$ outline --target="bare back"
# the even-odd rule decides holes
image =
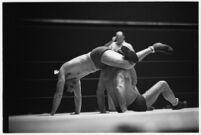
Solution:
[[[86,54],[85,54],[77,57],[67,62],[62,65],[61,69],[63,69],[65,73],[65,78],[68,79],[73,79],[75,78],[80,79],[85,76],[91,73],[98,71],[98,70],[95,66],[90,57],[90,53]]]

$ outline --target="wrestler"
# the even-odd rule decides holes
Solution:
[[[121,54],[111,50],[110,48],[104,46],[98,47],[94,49],[90,52],[86,54],[77,57],[63,64],[59,70],[57,86],[57,89],[54,95],[53,104],[52,108],[51,115],[54,115],[56,111],[59,106],[63,93],[64,87],[66,84],[67,91],[70,92],[74,92],[75,112],[75,114],[79,114],[81,110],[81,106],[82,102],[81,97],[81,86],[80,79],[85,76],[89,74],[103,69],[108,66],[116,67],[124,69],[129,69],[133,67],[138,61],[138,60],[149,52],[154,49],[160,51],[164,51],[169,52],[172,48],[166,45],[160,43],[156,43],[156,44],[136,53],[134,51],[130,50],[126,47],[122,47],[119,51],[121,52]]]
[[[164,99],[168,101],[171,105],[173,110],[174,109],[179,109],[187,107],[187,102],[185,101],[181,102],[178,98],[175,97],[174,93],[167,82],[163,80],[158,82],[144,93],[144,94],[141,95],[136,86],[137,82],[137,76],[134,70],[128,70],[117,68],[111,67],[109,67],[101,71],[99,86],[98,84],[97,95],[99,108],[101,113],[105,113],[106,112],[105,105],[104,91],[107,90],[107,92],[110,96],[112,98],[113,104],[115,108],[118,112],[124,112],[128,110],[139,111],[145,111],[148,109],[146,108],[151,108],[153,104],[158,100],[159,95],[162,95]],[[130,76],[134,74],[136,76]],[[133,72],[134,71],[134,73],[130,73]]]
[[[179,102],[178,98],[176,98],[173,92],[170,88],[166,81],[160,81],[151,88],[145,93],[142,96],[139,92],[136,86],[137,82],[137,77],[136,72],[134,68],[128,70],[117,68],[112,67],[108,67],[101,71],[99,82],[98,84],[97,95],[98,105],[101,113],[104,113],[106,111],[105,106],[104,90],[106,89],[108,94],[108,98],[109,110],[113,110],[112,111],[116,110],[119,112],[124,112],[128,109],[134,110],[137,111],[144,111],[148,108],[151,108],[152,104],[156,101],[159,95],[162,94],[164,98],[172,104],[172,108],[174,109],[178,109],[182,108],[187,104],[184,102]],[[124,46],[130,46],[129,44],[124,41],[124,36],[122,32],[117,32],[116,37],[116,42],[112,42],[106,45],[116,51],[121,47]],[[144,54],[145,57],[141,57],[140,61],[144,58],[147,56],[145,55]],[[156,51],[151,49],[152,53]]]
[[[125,41],[125,35],[122,31],[119,31],[115,33],[117,34],[111,39],[113,40],[109,42],[104,45],[107,46],[114,51],[118,52],[122,46],[126,46],[127,47],[131,50],[134,51],[134,50],[131,44]],[[108,104],[109,110],[114,111],[116,110],[113,103],[112,99],[108,93],[107,97],[108,95]],[[134,70],[134,68],[130,68],[132,69],[128,69],[130,70]],[[101,77],[102,72],[101,70],[100,75]],[[136,76],[133,74],[131,74],[131,76]],[[141,57],[139,58],[143,59],[143,57]],[[100,78],[99,80],[98,84],[100,82]],[[129,73],[133,73],[135,72],[131,72]],[[146,55],[143,56],[146,57]],[[99,84],[98,85],[99,87]]]
[[[104,45],[107,46],[114,51],[118,52],[121,48],[122,46],[126,46],[127,47],[131,50],[134,51],[134,50],[131,44],[125,41],[125,35],[122,31],[119,31],[115,33],[117,34],[111,39],[113,40],[109,42]],[[111,98],[109,94],[107,95],[108,97],[108,102],[109,110],[113,111],[116,110],[113,104],[112,98]],[[145,58],[145,57],[151,53],[152,53],[151,49],[150,51],[146,51],[148,52],[144,54],[146,55],[143,55],[143,57],[139,57],[139,61],[140,61]],[[135,72],[134,68],[132,68],[128,70],[134,70],[130,72],[131,76],[133,77],[136,75],[134,74]],[[171,49],[170,51],[166,52],[163,51],[163,53],[171,53]],[[100,76],[99,82],[97,83],[101,83],[101,79],[102,79]],[[101,73],[105,71],[101,71],[100,75],[101,76],[104,77],[101,74],[103,74]],[[97,91],[97,94],[98,97],[102,95],[98,95],[99,94]],[[101,87],[101,84],[98,84],[99,87]],[[133,80],[135,79],[134,77]],[[100,99],[102,98],[97,98]]]

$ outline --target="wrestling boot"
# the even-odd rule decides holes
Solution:
[[[154,49],[153,52],[161,52],[169,55],[172,54],[173,50],[174,49],[170,46],[162,43],[155,43],[151,46],[149,47],[152,49]]]
[[[172,109],[174,110],[183,109],[181,108],[186,108],[187,106],[187,101],[183,101],[181,102],[180,100],[176,106],[172,106]]]
[[[121,49],[120,51],[119,49],[119,54],[121,52],[122,55],[124,55],[124,59],[127,60],[131,61],[132,62],[137,63],[138,62],[138,58],[135,52],[131,50],[127,47],[126,46],[122,46]]]

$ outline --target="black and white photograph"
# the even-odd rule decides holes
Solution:
[[[199,133],[199,35],[199,24],[199,1],[106,1],[46,1],[48,2],[30,1],[9,2],[3,1],[2,6],[2,100],[3,133],[140,133]]]

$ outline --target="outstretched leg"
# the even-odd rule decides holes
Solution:
[[[172,105],[172,106],[176,106],[179,102],[178,98],[176,98],[173,92],[166,81],[160,81],[157,83],[147,91],[143,94],[143,98],[144,97],[146,101],[147,107],[151,107],[152,104],[154,104],[160,94],[165,98],[165,100],[169,101]]]
[[[101,58],[101,62],[105,64],[110,66],[115,67],[126,69],[130,69],[134,67],[134,65],[139,61],[129,61],[132,59],[126,59],[128,60],[124,59],[127,57],[123,56],[128,54],[124,54],[122,55],[118,53],[111,50],[108,50],[104,52]],[[131,54],[135,55],[137,58],[137,59],[141,60],[142,58],[143,56],[143,58],[152,53],[152,50],[149,48],[148,48],[136,53],[131,51],[125,47],[124,48],[126,49],[123,49],[127,51]]]
[[[164,53],[171,54],[173,50],[169,45],[167,45],[160,43],[156,43],[151,46],[147,48],[136,53],[125,46],[122,46],[120,51],[119,52],[119,53],[113,51],[112,50],[108,50],[103,53],[101,57],[101,62],[105,64],[110,66],[115,67],[126,69],[132,69],[135,64],[143,59],[150,54],[156,52],[160,52]],[[119,54],[120,53],[123,53],[121,54],[123,55]]]

